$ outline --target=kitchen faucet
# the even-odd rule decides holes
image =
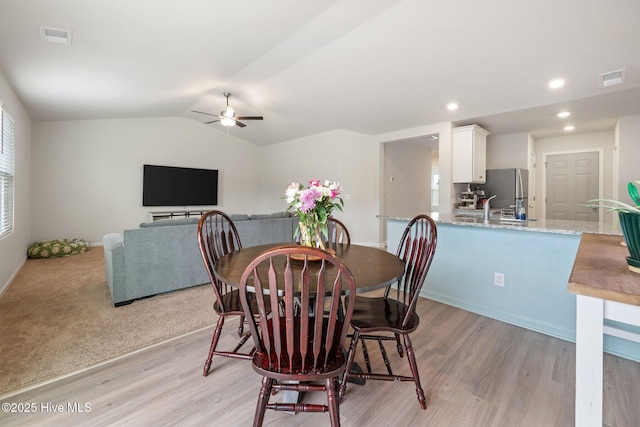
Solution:
[[[497,196],[495,195],[494,195],[489,198],[484,200],[483,203],[484,216],[484,220],[489,220],[490,216],[490,200],[494,199]]]

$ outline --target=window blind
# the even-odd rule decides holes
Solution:
[[[8,234],[13,230],[14,224],[14,167],[15,162],[14,153],[15,131],[15,123],[3,107],[1,110],[1,123],[0,154],[0,239]]]

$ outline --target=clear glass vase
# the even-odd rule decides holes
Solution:
[[[324,250],[325,246],[323,241],[321,237],[321,232],[320,225],[316,226],[310,226],[306,224],[301,221],[299,224],[300,244],[304,246],[320,248]]]

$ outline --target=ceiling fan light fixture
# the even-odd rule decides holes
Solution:
[[[197,113],[215,117],[217,120],[213,120],[203,123],[208,125],[209,124],[219,122],[224,126],[227,127],[237,126],[241,128],[246,127],[246,124],[242,123],[246,120],[263,120],[263,116],[243,116],[237,117],[235,108],[229,105],[229,97],[232,95],[228,92],[224,92],[224,96],[226,97],[226,108],[221,111],[219,115],[213,114],[207,112],[192,110],[190,111]]]
[[[221,112],[221,116],[223,116],[227,118],[234,118],[235,116],[235,108],[230,106],[227,106],[225,110]]]
[[[225,117],[220,120],[220,123],[224,126],[230,127],[235,126],[236,122],[233,118]]]

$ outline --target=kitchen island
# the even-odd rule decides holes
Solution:
[[[575,342],[576,330],[576,297],[566,289],[581,239],[582,233],[608,234],[621,235],[613,220],[614,215],[605,215],[606,223],[561,220],[507,221],[492,219],[486,221],[479,217],[433,213],[438,229],[438,247],[421,295],[427,298],[555,337]],[[640,345],[619,338],[606,336],[605,351],[640,362]],[[387,216],[379,216],[387,221],[387,247],[394,253],[402,233],[410,218]]]

